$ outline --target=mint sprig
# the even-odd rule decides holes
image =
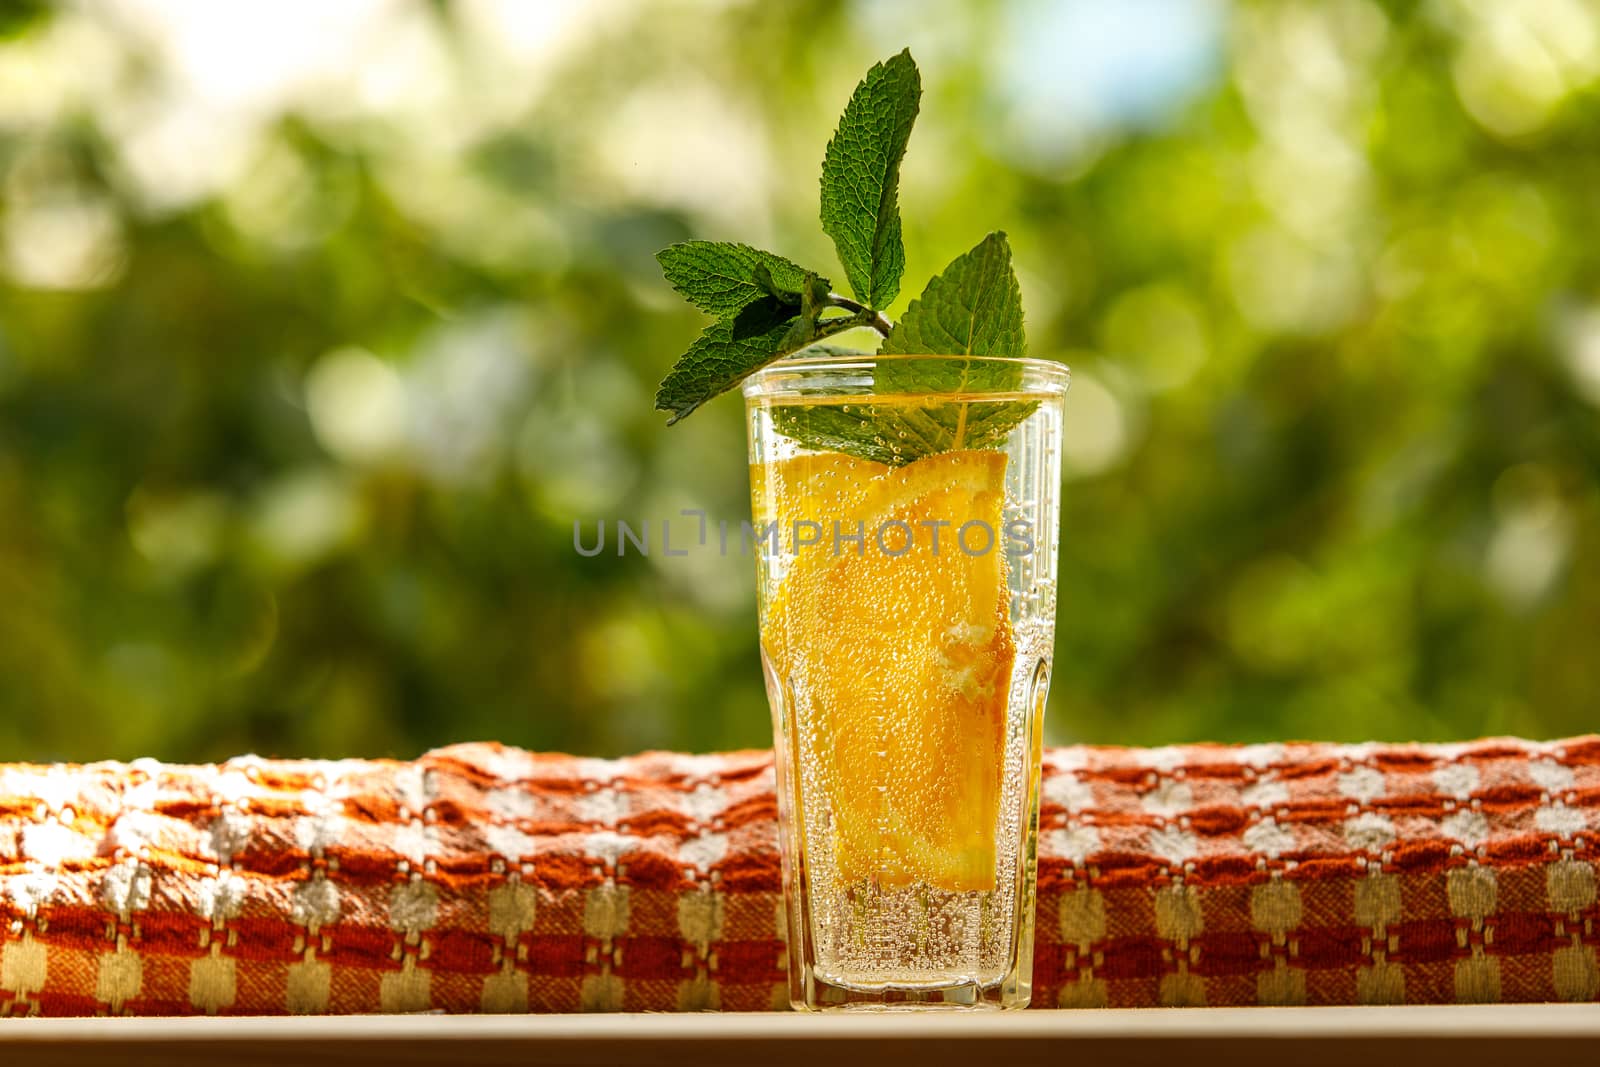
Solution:
[[[990,396],[1020,387],[1022,365],[1005,359],[904,359],[878,361],[873,392],[884,396],[927,397],[923,403],[879,402],[856,405],[776,408],[773,415],[778,430],[810,447],[844,452],[896,466],[944,450],[993,447],[1034,410],[1036,402],[1021,399],[975,405],[960,399],[975,394]],[[1020,294],[1005,233],[995,232],[953,262],[929,284],[887,336],[880,352],[910,357],[921,354],[1022,357],[1026,350]]]
[[[908,50],[873,67],[854,91],[824,156],[821,184],[821,222],[837,251],[854,299],[833,291],[827,278],[775,254],[738,243],[695,241],[670,246],[656,256],[671,286],[714,319],[662,381],[655,404],[677,421],[762,367],[796,352],[823,350],[817,342],[849,329],[867,326],[884,335],[883,354],[1021,358],[1025,350],[1020,292],[1004,233],[992,233],[930,282],[896,326],[883,312],[898,294],[906,262],[898,204],[899,169],[920,104],[920,74]],[[780,430],[807,447],[841,452],[898,465],[941,450],[993,447],[1034,409],[1033,401],[992,402],[988,397],[1021,384],[1021,365],[1001,359],[907,359],[879,361],[873,388],[885,401],[851,405],[777,408],[773,416]],[[979,406],[965,397],[982,393],[987,401]]]

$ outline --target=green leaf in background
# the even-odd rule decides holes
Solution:
[[[921,85],[917,66],[907,50],[872,68],[856,89],[826,150],[821,177],[821,226],[833,240],[855,297],[870,307],[882,310],[896,297],[906,262],[897,200],[900,165],[919,106]]]
[[[668,282],[698,308],[718,317],[736,314],[757,299],[782,293],[795,293],[795,305],[808,272],[785,258],[739,243],[701,241],[690,241],[669,246],[655,255]]]
[[[43,24],[51,13],[50,5],[43,0],[0,0],[0,41],[17,38]]]
[[[307,757],[410,756],[469,737],[605,757],[658,748],[703,752],[771,745],[747,560],[717,558],[716,518],[750,518],[742,402],[724,395],[670,430],[644,409],[673,361],[711,321],[658,280],[655,250],[688,238],[745,241],[823,271],[852,296],[817,222],[820,152],[860,75],[938,21],[940,41],[995,41],[926,63],[925,102],[904,165],[907,267],[893,319],[940,269],[992,228],[1017,234],[1016,265],[1076,279],[1050,313],[1024,281],[1029,356],[1081,349],[1068,420],[1094,423],[1063,457],[1061,589],[1046,743],[1452,740],[1499,734],[1552,738],[1600,730],[1600,364],[1600,90],[1562,62],[1561,98],[1527,94],[1525,52],[1487,52],[1547,31],[1552,5],[1600,29],[1592,4],[1208,4],[1212,61],[1156,110],[1117,118],[1098,149],[1058,167],[996,149],[994,101],[1036,83],[1013,43],[1075,25],[1060,18],[997,19],[994,1],[582,5],[584,23],[518,65],[546,89],[527,106],[482,106],[470,121],[476,150],[416,152],[456,140],[447,110],[339,98],[343,77],[305,78],[288,60],[252,67],[252,101],[286,100],[304,118],[262,122],[255,108],[208,106],[193,58],[219,38],[175,30],[170,6],[36,2],[21,39],[0,43],[0,171],[9,252],[0,271],[0,760],[220,760],[248,751]],[[503,23],[460,5],[429,19],[398,3],[330,28],[312,4],[277,4],[275,26],[367,54],[401,34],[431,55],[498,53]],[[1242,120],[1287,104],[1289,120],[1336,141],[1370,195],[1330,196],[1325,172],[1305,184],[1320,228],[1308,240],[1233,184],[1233,160],[1260,160],[1272,175],[1301,158],[1275,127]],[[251,143],[259,161],[202,193],[179,158],[117,172],[131,112],[154,105],[216,116],[178,141]],[[716,188],[763,194],[717,212],[649,180],[674,161],[620,138],[645,114],[690,119],[705,83],[732,105],[728,141],[675,137]],[[679,503],[709,511],[709,544],[682,559],[617,553],[616,520],[672,517]],[[483,63],[428,63],[428,87],[446,100],[482,99]],[[1296,110],[1331,68],[1299,62],[1308,40],[1337,42],[1337,75],[1361,92]],[[585,559],[570,544],[578,518],[589,546],[604,515],[606,551]],[[1132,19],[1109,50],[1144,47],[1152,26]],[[925,203],[906,167],[939,168]],[[873,35],[858,69],[838,63],[865,31]],[[1296,284],[1276,290],[1270,265],[1288,258]],[[374,462],[377,427],[405,433]],[[1049,123],[1032,145],[1061,145],[1062,128]],[[753,204],[770,232],[737,228]],[[675,518],[674,551],[698,532]],[[116,91],[87,91],[109,71]]]
[[[849,410],[833,405],[778,409],[774,416],[778,429],[810,448],[841,452],[898,465],[944,450],[993,447],[1037,407],[1034,401],[951,403],[940,395],[1004,393],[1021,385],[1022,366],[998,359],[965,360],[900,358],[879,360],[874,379],[875,394],[927,397],[923,403],[864,403]],[[1021,298],[1005,234],[996,232],[950,264],[911,305],[882,346],[882,354],[909,357],[919,354],[1019,357],[1026,353]]]

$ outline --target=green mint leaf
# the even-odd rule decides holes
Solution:
[[[790,298],[788,302],[799,304],[798,294],[810,273],[785,258],[746,245],[726,242],[690,241],[670,246],[655,254],[668,282],[694,305],[714,316],[721,317],[736,314],[754,301],[767,296]]]
[[[1024,357],[1026,349],[1021,298],[1006,234],[1000,231],[986,236],[976,247],[956,259],[913,301],[882,347],[883,353]],[[904,360],[881,364],[874,385],[880,392],[1003,392],[1021,385],[1022,366],[997,360],[951,361]],[[999,442],[1037,407],[1035,401],[946,405],[928,409],[922,437],[935,441],[941,449],[991,447]]]
[[[859,403],[844,405],[802,405],[773,407],[772,417],[777,430],[809,450],[841,452],[897,467],[935,453],[959,449],[978,449],[996,447],[1037,408],[1037,401],[1027,400],[951,403],[931,397],[921,405],[875,403],[870,397],[862,397]],[[944,370],[944,364],[920,361],[923,377],[938,377]],[[894,392],[884,387],[885,364],[879,363],[877,392]]]
[[[763,263],[757,263],[752,272],[753,279],[757,287],[769,296],[789,304],[799,303],[799,294],[779,287],[774,280],[768,267]]]
[[[874,393],[927,398],[925,403],[864,402],[845,408],[832,405],[778,409],[773,416],[778,429],[808,448],[837,451],[897,466],[944,450],[995,447],[1038,406],[1030,400],[952,402],[939,395],[994,394],[1021,386],[1022,366],[1003,360],[915,359],[915,355],[1021,357],[1025,351],[1020,290],[1013,271],[1006,235],[994,232],[932,280],[885,341],[881,353],[905,358],[879,360],[874,378]]]
[[[1026,354],[1020,289],[1012,267],[1009,244],[1003,231],[989,234],[973,249],[959,257],[928,284],[887,337],[881,349],[884,353],[921,353],[945,355],[1009,356],[1020,357]]]
[[[771,332],[780,325],[789,325],[799,314],[798,306],[781,298],[768,296],[759,298],[744,307],[731,320],[730,339],[739,342],[754,340]]]
[[[892,466],[901,465],[916,457],[901,457],[889,444],[879,420],[870,413],[853,408],[847,411],[839,406],[781,406],[772,408],[771,415],[776,429],[805,448],[816,451],[838,452]]]
[[[670,283],[694,304],[717,317],[673,367],[657,391],[656,408],[670,412],[669,425],[683,418],[709,399],[731,388],[762,366],[840,328],[838,319],[818,322],[831,289],[829,281],[781,257],[741,244],[695,241],[670,246],[656,255]]]
[[[680,421],[709,399],[737,385],[747,376],[778,357],[799,347],[786,345],[791,328],[798,317],[798,309],[766,296],[746,307],[755,307],[763,301],[770,302],[761,311],[750,313],[743,309],[737,316],[720,319],[706,328],[662,381],[655,398],[655,408],[672,413],[667,425]],[[775,307],[787,308],[787,317],[776,311]]]
[[[779,405],[768,409],[776,429],[804,447],[816,451],[835,451],[886,464],[897,465],[910,460],[898,457],[886,439],[879,439],[883,429],[869,409],[863,406],[827,405]],[[798,353],[799,358],[816,357],[857,357],[868,360],[873,358],[872,353],[816,342]]]
[[[736,386],[756,370],[811,343],[863,324],[854,316],[833,317],[819,320],[776,298],[762,296],[733,316],[722,318],[707,327],[661,382],[654,402],[657,409],[671,412],[668,426],[682,419],[709,399]]]
[[[921,91],[920,75],[908,49],[873,67],[855,90],[826,149],[821,180],[821,226],[833,240],[855,298],[875,309],[885,308],[898,294],[905,258],[898,204],[899,168],[919,106]]]

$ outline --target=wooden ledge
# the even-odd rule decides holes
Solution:
[[[541,1016],[421,1016],[182,1018],[0,1019],[0,1063],[152,1065],[178,1063],[222,1063],[231,1067],[292,1061],[301,1067],[369,1062],[387,1064],[545,1065],[666,1064],[844,1067],[849,1064],[889,1065],[1058,1064],[1261,1067],[1432,1067],[1600,1065],[1600,1005],[1546,1005],[1098,1010],[959,1015],[912,1013],[810,1016],[791,1014],[632,1014]]]

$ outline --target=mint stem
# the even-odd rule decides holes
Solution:
[[[870,326],[886,338],[893,328],[893,322],[880,311],[875,311],[852,299],[835,292],[829,292],[827,300],[828,304],[854,313],[855,317],[862,321],[857,324]]]
[[[865,308],[850,315],[817,320],[810,341],[821,341],[850,329],[865,326],[878,328],[873,316],[878,314]]]

